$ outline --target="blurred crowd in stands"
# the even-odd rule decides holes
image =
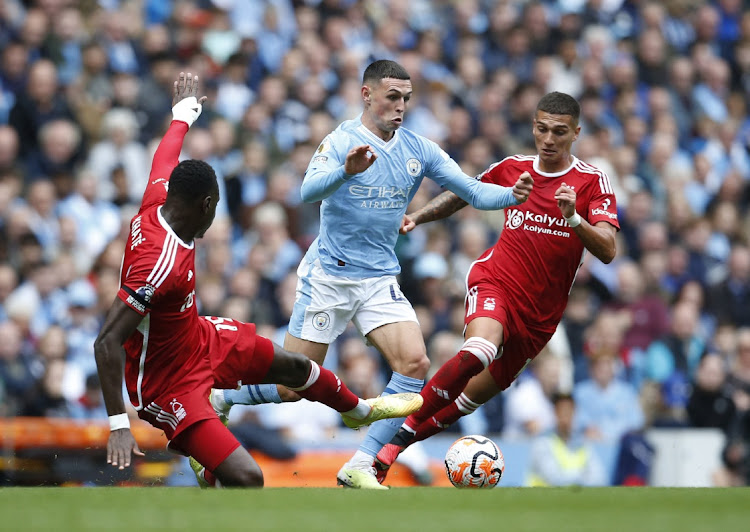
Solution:
[[[301,204],[299,188],[307,165],[321,139],[340,122],[361,112],[361,74],[372,59],[393,58],[409,70],[415,88],[404,126],[437,141],[471,176],[510,154],[535,154],[530,122],[537,100],[549,90],[567,92],[580,100],[582,132],[573,153],[607,173],[616,192],[621,225],[617,259],[608,267],[587,256],[580,271],[558,334],[515,386],[462,422],[456,430],[529,437],[554,427],[552,396],[562,391],[575,397],[577,427],[592,439],[619,441],[625,434],[652,426],[716,427],[728,435],[721,484],[750,482],[750,239],[750,10],[743,0],[362,0],[6,0],[0,3],[0,414],[104,419],[92,344],[116,291],[125,235],[147,179],[154,150],[171,117],[172,81],[179,70],[197,73],[209,98],[201,117],[187,137],[183,157],[209,161],[219,174],[222,199],[214,226],[199,244],[198,312],[256,322],[261,333],[278,339],[293,305],[297,263],[318,231],[318,204]],[[446,221],[422,226],[399,241],[403,291],[415,305],[435,370],[462,343],[464,279],[471,262],[495,241],[504,224],[503,212],[482,213],[467,207]],[[384,361],[352,331],[335,343],[327,362],[358,395],[377,396],[387,379]],[[268,426],[304,438],[338,428],[338,416],[311,415],[300,405],[284,405],[290,415],[251,413]],[[427,179],[413,200],[412,211],[441,191]]]

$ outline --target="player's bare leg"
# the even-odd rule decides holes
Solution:
[[[322,403],[336,410],[341,414],[345,425],[351,428],[359,428],[383,419],[400,418],[416,411],[422,405],[422,398],[416,393],[405,393],[363,400],[351,392],[334,373],[318,364],[302,354],[288,351],[281,347],[265,340],[273,346],[273,359],[269,369],[264,378],[264,383],[280,383],[303,398]],[[211,393],[212,404],[216,410],[216,393]]]
[[[233,486],[252,487],[263,487],[264,483],[263,473],[254,458],[243,448],[239,447],[213,471],[213,474],[222,486],[229,487]]]
[[[310,341],[298,338],[292,335],[287,332],[284,339],[283,348],[287,351],[303,354],[318,364],[322,366],[325,360],[329,344]],[[302,399],[297,393],[282,385],[277,385],[279,395],[283,402],[293,402]]]
[[[382,419],[399,418],[414,412],[422,405],[422,397],[415,393],[401,394],[364,400],[352,393],[348,388],[334,373],[299,353],[289,352],[274,343],[274,357],[264,381],[282,384],[306,399],[323,403],[339,412],[342,416],[344,423],[351,428],[358,428],[375,422]]]
[[[422,388],[424,378],[429,368],[429,361],[419,325],[413,321],[404,321],[383,325],[374,329],[366,337],[382,354],[394,372],[381,397],[391,394],[395,397],[399,394],[419,392]],[[337,474],[337,483],[342,486],[360,489],[383,489],[376,477],[376,472],[373,466],[375,455],[398,431],[404,419],[389,419],[375,423],[369,430],[366,437],[354,455],[342,467]]]
[[[239,447],[223,462],[215,468],[213,472],[204,467],[194,458],[190,456],[190,465],[196,476],[200,488],[223,487],[254,487],[261,488],[264,484],[263,474],[258,465],[249,453],[243,448]]]
[[[300,395],[283,385],[270,383],[264,384],[242,385],[238,390],[222,390],[218,389],[212,390],[211,403],[214,409],[222,420],[227,420],[231,408],[234,404],[253,405],[271,403],[294,402],[301,400]],[[285,338],[283,346],[284,350],[303,354],[321,366],[324,362],[328,348],[328,344],[309,341],[294,337],[287,332]]]

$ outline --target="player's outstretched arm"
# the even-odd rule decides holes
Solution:
[[[95,355],[103,396],[109,417],[111,430],[107,448],[107,462],[122,470],[130,465],[132,453],[143,456],[130,430],[122,394],[123,371],[122,362],[124,355],[122,346],[126,340],[136,329],[143,317],[116,297],[110,309],[100,332],[94,344]]]
[[[468,205],[468,203],[450,191],[446,191],[436,197],[419,210],[404,216],[400,230],[400,234],[405,234],[411,231],[418,225],[445,218],[449,216]]]
[[[172,109],[173,121],[159,144],[154,156],[151,173],[151,179],[160,178],[168,179],[173,168],[178,164],[178,160],[182,147],[185,134],[202,112],[202,104],[207,100],[206,95],[198,98],[199,84],[199,77],[182,71],[173,86],[173,105]]]
[[[486,183],[465,174],[454,160],[440,150],[437,164],[432,165],[431,170],[427,175],[436,182],[456,195],[474,207],[481,210],[493,210],[502,209],[522,203],[527,199],[533,187],[533,180],[529,174],[522,175],[513,187],[502,186],[492,183]]]

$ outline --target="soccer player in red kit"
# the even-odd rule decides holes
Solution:
[[[619,227],[615,197],[606,173],[572,156],[571,149],[580,132],[578,102],[566,93],[552,92],[540,99],[532,122],[537,156],[511,156],[493,165],[478,177],[483,181],[508,186],[525,173],[533,178],[535,188],[525,203],[505,210],[505,226],[496,244],[477,259],[468,271],[465,322],[465,342],[458,353],[443,365],[421,391],[425,405],[417,412],[409,416],[397,434],[377,455],[375,466],[382,481],[388,468],[405,447],[439,432],[507,388],[548,342],[562,317],[571,287],[587,250],[604,263],[610,263],[616,254],[615,235]],[[408,232],[416,225],[448,216],[467,204],[448,191],[408,217],[401,232]]]
[[[95,343],[95,355],[111,429],[107,450],[107,462],[121,469],[130,465],[131,452],[142,456],[130,430],[122,393],[123,370],[121,360],[125,350],[124,376],[129,398],[139,417],[164,431],[172,451],[191,456],[204,467],[198,472],[201,485],[263,486],[263,475],[257,463],[223,424],[208,401],[211,388],[233,388],[243,383],[278,383],[288,386],[304,398],[324,403],[340,412],[346,425],[356,428],[387,417],[400,417],[414,411],[423,403],[418,393],[365,400],[356,397],[333,373],[300,354],[285,350],[255,332],[255,325],[221,317],[198,317],[195,296],[195,239],[202,237],[212,223],[219,198],[217,177],[209,164],[194,159],[177,163],[185,135],[201,112],[205,97],[198,98],[198,77],[182,73],[174,84],[173,119],[155,154],[149,180],[140,209],[131,222],[122,265],[120,288]]]

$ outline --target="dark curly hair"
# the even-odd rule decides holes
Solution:
[[[168,197],[176,197],[183,200],[190,201],[202,198],[212,193],[217,185],[217,178],[214,169],[207,163],[200,160],[191,159],[180,162],[172,171],[169,184]]]
[[[538,103],[537,110],[551,114],[562,115],[570,115],[576,124],[578,122],[580,114],[580,106],[576,99],[566,93],[556,92],[550,92],[542,97]]]

